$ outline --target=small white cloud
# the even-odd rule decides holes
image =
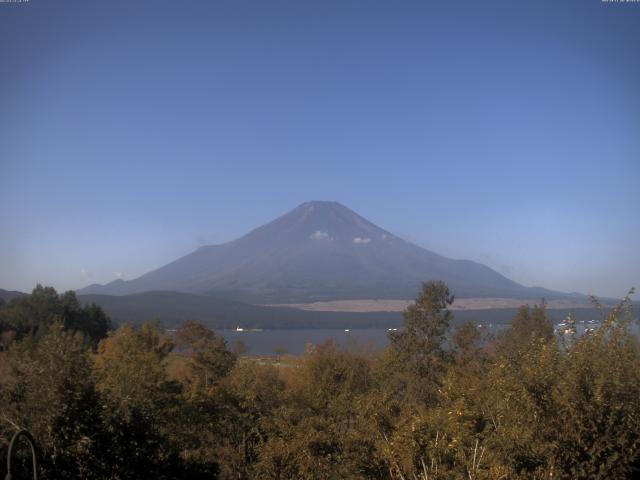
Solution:
[[[92,272],[88,270],[85,268],[81,268],[80,271],[81,275],[85,278],[92,278],[93,276]]]
[[[123,272],[116,272],[115,275],[118,279],[121,279],[123,276]]]
[[[371,242],[371,238],[366,237],[364,238],[360,237],[356,237],[353,239],[353,243],[356,244],[366,244],[370,242]]]
[[[328,232],[318,230],[311,234],[309,238],[313,240],[322,240],[330,238]]]

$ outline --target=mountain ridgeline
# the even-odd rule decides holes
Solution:
[[[315,201],[302,204],[290,212],[236,240],[221,245],[205,246],[162,267],[129,281],[117,280],[105,285],[91,285],[77,292],[80,294],[125,295],[151,291],[172,291],[212,296],[261,304],[309,302],[343,299],[412,299],[424,281],[436,279],[445,281],[457,297],[548,298],[567,298],[571,295],[536,287],[524,287],[486,266],[472,261],[449,259],[415,245],[375,225],[339,203]]]

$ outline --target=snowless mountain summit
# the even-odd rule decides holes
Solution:
[[[117,280],[105,285],[92,285],[81,290],[79,294],[125,295],[149,291],[165,290],[216,296],[256,303],[292,303],[347,299],[389,299],[414,298],[422,282],[433,279],[445,281],[457,297],[548,298],[568,297],[569,295],[536,287],[524,287],[486,266],[473,261],[449,259],[410,243],[379,227],[337,202],[311,201],[302,204],[286,214],[236,240],[220,245],[205,246],[168,264],[130,281]]]

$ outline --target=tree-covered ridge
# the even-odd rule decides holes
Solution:
[[[99,344],[87,340],[96,330],[67,318],[86,318],[91,326],[100,315],[61,306],[74,303],[41,286],[33,305],[11,303],[0,307],[5,351],[0,352],[0,437],[4,443],[17,428],[28,428],[39,442],[43,478],[134,479],[146,478],[299,479],[428,479],[591,478],[612,479],[635,478],[640,472],[640,344],[629,328],[632,319],[628,298],[609,314],[599,330],[577,337],[569,319],[564,334],[556,336],[543,306],[522,307],[504,335],[488,339],[470,323],[452,330],[449,306],[453,299],[445,283],[429,282],[404,314],[405,328],[392,334],[390,346],[382,351],[344,351],[329,343],[310,347],[305,355],[275,363],[241,357],[230,351],[223,338],[201,324],[187,321],[174,337],[164,334],[154,323],[102,332]]]

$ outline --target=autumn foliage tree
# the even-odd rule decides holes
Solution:
[[[454,297],[442,282],[426,282],[415,302],[404,311],[405,328],[391,333],[389,347],[377,351],[338,347],[333,341],[309,347],[304,355],[281,360],[238,356],[230,351],[223,337],[202,324],[187,321],[174,335],[164,332],[157,323],[122,327],[107,333],[104,313],[78,304],[74,296],[38,286],[31,299],[10,302],[0,307],[4,351],[0,351],[0,450],[17,428],[28,428],[37,439],[41,455],[41,478],[101,479],[338,479],[445,480],[560,479],[625,479],[640,476],[640,344],[634,331],[630,297],[608,312],[602,307],[604,321],[598,329],[580,333],[573,316],[562,331],[556,333],[544,305],[519,308],[509,327],[493,337],[474,324],[455,325],[450,307]]]

